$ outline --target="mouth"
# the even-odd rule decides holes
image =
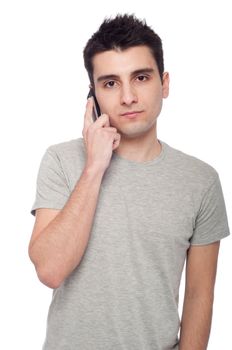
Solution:
[[[136,117],[144,111],[130,111],[132,112],[127,112],[120,115],[123,117],[130,118],[134,118]]]

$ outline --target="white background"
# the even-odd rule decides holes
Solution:
[[[77,1],[24,1],[13,1],[7,0],[0,3],[0,88],[1,196],[1,238],[0,247],[1,289],[0,306],[1,328],[0,349],[40,350],[44,339],[47,313],[52,291],[39,282],[27,254],[27,248],[34,220],[30,213],[30,209],[34,200],[36,176],[41,158],[45,150],[49,145],[82,136],[83,117],[88,89],[88,79],[83,65],[82,52],[86,42],[105,17],[119,13],[133,13],[141,19],[145,18],[147,22],[162,38],[164,47],[165,69],[170,72],[171,82],[169,99],[165,100],[163,110],[158,121],[158,137],[172,146],[197,157],[212,165],[219,172],[231,227],[232,174],[231,159],[232,142],[231,137],[231,88],[232,68],[231,35],[232,31],[230,1],[188,1],[184,0],[136,1],[126,0],[89,2]],[[230,237],[221,242],[215,293],[214,314],[210,340],[208,350],[231,349],[231,314],[232,310],[231,255],[231,241]],[[183,279],[180,293],[183,294]]]

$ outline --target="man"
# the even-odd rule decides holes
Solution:
[[[130,15],[119,15],[112,19],[106,19],[88,42],[84,50],[85,66],[89,74],[90,84],[100,107],[101,115],[95,122],[92,118],[93,98],[88,99],[84,120],[83,137],[49,147],[41,162],[37,183],[37,195],[32,211],[36,218],[29,249],[29,255],[35,266],[39,279],[46,285],[54,289],[53,297],[49,312],[44,350],[74,349],[89,350],[127,349],[132,350],[202,350],[207,348],[211,322],[215,279],[220,239],[229,235],[225,204],[218,174],[209,164],[175,149],[157,138],[157,120],[162,107],[162,100],[169,94],[169,74],[164,71],[162,45],[160,38],[146,23]],[[186,263],[186,281],[184,305],[181,323],[178,314],[178,298],[180,281],[185,259]]]

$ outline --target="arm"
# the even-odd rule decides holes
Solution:
[[[206,350],[210,333],[213,307],[214,292],[214,288],[216,276],[217,263],[220,241],[208,245],[198,246],[190,246],[187,257],[186,268],[186,281],[184,302],[181,322],[180,337],[179,350]]]
[[[35,266],[39,279],[46,285],[52,288],[57,288],[62,282],[73,270],[79,263],[83,255],[87,245],[96,208],[103,173],[94,170],[86,168],[83,172],[70,197],[66,204],[62,210],[40,209],[36,209],[36,219],[29,247],[29,255]]]
[[[118,134],[116,128],[110,127],[108,115],[101,115],[94,123],[92,119],[93,100],[89,99],[87,103],[87,107],[85,115],[84,128],[82,132],[84,138],[87,156],[85,167],[73,191],[62,210],[46,209],[36,209],[36,219],[29,247],[29,255],[35,266],[39,279],[46,285],[52,288],[57,288],[64,280],[79,264],[86,249],[90,234],[98,200],[100,188],[103,176],[112,156],[112,151],[118,147],[120,140],[120,134]]]

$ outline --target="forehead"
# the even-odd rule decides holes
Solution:
[[[96,54],[93,58],[93,76],[95,81],[100,75],[109,75],[114,74],[120,76],[127,74],[129,74],[134,71],[145,68],[152,68],[157,71],[157,66],[154,58],[150,50],[147,46],[135,46],[122,51],[120,50],[111,50]]]

